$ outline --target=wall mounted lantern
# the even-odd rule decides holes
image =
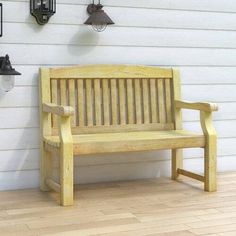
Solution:
[[[94,0],[93,3],[88,5],[87,10],[88,14],[90,15],[88,19],[86,20],[84,24],[89,25],[91,25],[95,31],[100,32],[104,31],[108,25],[114,24],[114,23],[108,15],[102,10],[103,6],[100,2],[100,0],[98,4],[94,4]]]
[[[3,31],[3,16],[2,3],[0,3],[0,37],[2,37]]]
[[[10,60],[8,55],[4,56],[6,57],[0,57],[0,87],[3,91],[7,92],[11,90],[14,86],[15,82],[15,77],[16,75],[20,75],[22,74],[18,72],[13,68],[12,68]]]
[[[43,25],[47,23],[52,15],[54,15],[56,11],[56,0],[30,0],[30,13],[35,17],[38,24]]]

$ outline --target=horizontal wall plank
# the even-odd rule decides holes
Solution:
[[[214,121],[213,123],[216,130],[219,138],[223,138],[236,137],[236,120],[229,120],[225,121]],[[185,122],[183,125],[183,127],[184,129],[193,131],[197,132],[201,131],[200,124],[200,122]]]
[[[170,176],[170,165],[169,160],[167,161],[156,162],[155,166],[153,162],[142,163],[116,164],[111,164],[108,166],[102,166],[81,167],[77,167],[75,171],[75,181],[77,184],[90,183],[109,181],[128,180],[135,179],[154,178],[162,176]],[[20,189],[25,188],[34,188],[38,187],[39,183],[39,170],[29,170],[27,171],[18,171],[0,172],[0,190]],[[225,156],[218,159],[219,166],[217,171],[221,172],[226,170],[229,171],[233,171],[236,164],[236,160],[235,156],[229,157]],[[185,167],[192,170],[192,171],[201,172],[203,171],[202,167],[203,163],[201,159],[189,159],[185,161]]]
[[[214,120],[225,120],[225,122],[227,122],[226,120],[232,119],[230,120],[236,119],[236,102],[232,102],[232,103],[227,102],[225,103],[218,103],[219,110],[218,112],[214,112],[213,115]],[[200,119],[200,116],[199,111],[187,110],[183,110],[183,120],[186,121],[195,121]]]
[[[180,67],[176,66],[175,68],[179,69],[181,74],[181,78],[182,84],[195,84],[193,85],[202,84],[206,85],[211,84],[211,85],[218,84],[236,84],[235,76],[236,72],[236,67],[197,67],[192,66],[184,67]],[[16,69],[22,73],[22,76],[16,78],[16,86],[38,86],[38,76],[40,64],[36,65],[30,65],[24,64],[26,65],[17,65]],[[15,59],[14,54],[11,58],[13,63]],[[150,64],[154,66],[156,65]]]
[[[39,169],[39,149],[27,149],[23,150],[17,150],[1,151],[0,154],[2,158],[0,158],[0,172],[12,171],[29,170],[34,170]]]
[[[10,150],[21,149],[38,148],[39,146],[39,132],[38,128],[27,128],[23,129],[0,129],[0,140],[2,140],[0,143],[0,150]]]
[[[33,188],[37,188],[39,185],[39,171],[37,170],[30,170],[28,171],[14,171],[4,172],[0,172],[0,180],[1,178],[0,185],[0,190],[5,190],[20,189]]]
[[[109,27],[106,31],[99,35],[88,27],[73,25],[55,25],[49,24],[40,29],[40,33],[31,24],[19,23],[4,23],[4,36],[1,40],[1,43],[34,44],[39,44],[56,45],[54,44],[66,45],[109,46],[154,47],[177,47],[216,48],[236,48],[236,31],[220,31],[198,30],[168,29],[161,29],[155,30],[152,28]],[[21,37],[14,37],[17,35],[21,35]]]
[[[234,84],[236,83],[235,76],[236,72],[236,68],[234,67],[177,67],[180,71],[182,84]]]
[[[30,45],[8,44],[2,44],[3,48],[3,54],[9,53],[13,58],[13,63],[22,65],[26,64],[35,65],[41,64],[42,65],[59,65],[92,64],[132,64],[155,65],[159,65],[166,66],[170,65],[177,66],[191,65],[200,66],[235,66],[236,64],[235,57],[236,59],[236,49],[209,49],[187,48],[158,48],[136,47],[124,47],[98,46],[94,47],[90,46],[85,47],[81,46],[77,46],[51,45]],[[45,51],[47,51],[47,55],[45,58]],[[26,51],[31,53],[25,53]]]
[[[235,98],[236,85],[230,85],[218,84],[216,85],[188,85],[182,86],[182,98],[187,100],[198,101],[218,102],[229,101],[236,101]]]
[[[180,10],[206,11],[229,12],[236,12],[236,8],[234,4],[234,0],[227,0],[226,2],[222,2],[222,0],[214,0],[214,2],[210,1],[200,0],[201,1],[191,0],[158,0],[160,1],[152,0],[138,0],[140,1],[134,0],[118,1],[116,0],[103,0],[103,5],[108,6],[116,6],[134,8],[150,8]],[[89,4],[87,0],[57,0],[57,4],[62,4],[85,5]],[[14,0],[14,2],[27,2],[27,0]],[[5,2],[10,0],[2,0],[2,2]]]
[[[7,93],[2,93],[4,92],[0,91],[0,108],[7,107],[23,107],[21,106],[29,107],[33,107],[38,106],[38,88],[34,87],[15,87],[14,89]]]
[[[11,128],[11,129],[18,128],[22,128],[39,127],[39,108],[37,107],[14,107],[10,108],[0,108],[0,120],[1,120],[0,124],[0,128],[4,129]]]
[[[235,30],[236,26],[234,23],[236,19],[236,15],[228,13],[207,12],[193,11],[183,11],[163,9],[158,9],[128,8],[107,6],[106,11],[113,19],[117,26],[153,27],[168,28],[175,28],[212,29]],[[82,24],[88,17],[86,10],[86,6],[65,4],[58,4],[57,10],[57,14],[54,15],[50,21],[50,24]],[[7,1],[4,5],[5,10],[4,21],[11,22],[31,22],[36,24],[34,18],[29,15],[29,2],[15,2]],[[40,26],[34,26],[36,30],[40,30]],[[15,12],[19,14],[12,14]]]

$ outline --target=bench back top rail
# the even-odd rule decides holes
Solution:
[[[68,105],[74,107],[75,113],[72,119],[72,130],[73,134],[114,132],[146,130],[169,130],[174,129],[175,120],[173,102],[176,93],[175,88],[180,82],[175,80],[172,69],[164,69],[156,67],[140,66],[127,66],[111,65],[107,66],[103,65],[97,66],[82,66],[51,69],[41,68],[41,92],[41,102],[50,102],[62,105]],[[55,134],[57,131],[57,116],[52,116],[51,122]]]

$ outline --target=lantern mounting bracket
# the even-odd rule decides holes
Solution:
[[[87,8],[87,11],[89,15],[90,15],[98,10],[103,8],[103,5],[99,3],[100,4],[96,4],[92,3],[93,4],[89,4]]]

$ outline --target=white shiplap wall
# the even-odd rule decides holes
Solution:
[[[51,18],[50,23],[42,27],[37,25],[29,13],[29,1],[21,0],[2,0],[4,8],[4,35],[0,40],[0,56],[9,53],[16,69],[22,72],[22,76],[17,79],[16,86],[9,94],[0,94],[0,190],[31,187],[38,187],[39,168],[38,111],[37,75],[39,66],[55,66],[81,64],[111,63],[118,64],[140,64],[160,66],[174,66],[180,69],[182,76],[182,82],[183,98],[190,100],[206,100],[220,103],[220,111],[214,115],[214,123],[219,134],[218,167],[219,171],[236,170],[236,42],[236,0],[120,0],[102,0],[106,10],[116,24],[100,34],[94,32],[82,23],[86,18],[86,6],[90,0],[57,0],[57,14]],[[170,165],[167,151],[152,152],[91,156],[76,159],[76,181],[79,183],[152,177],[169,174]],[[185,151],[186,167],[196,171],[202,171],[202,150],[195,150]],[[194,130],[200,130],[197,112],[184,112],[185,127]]]

